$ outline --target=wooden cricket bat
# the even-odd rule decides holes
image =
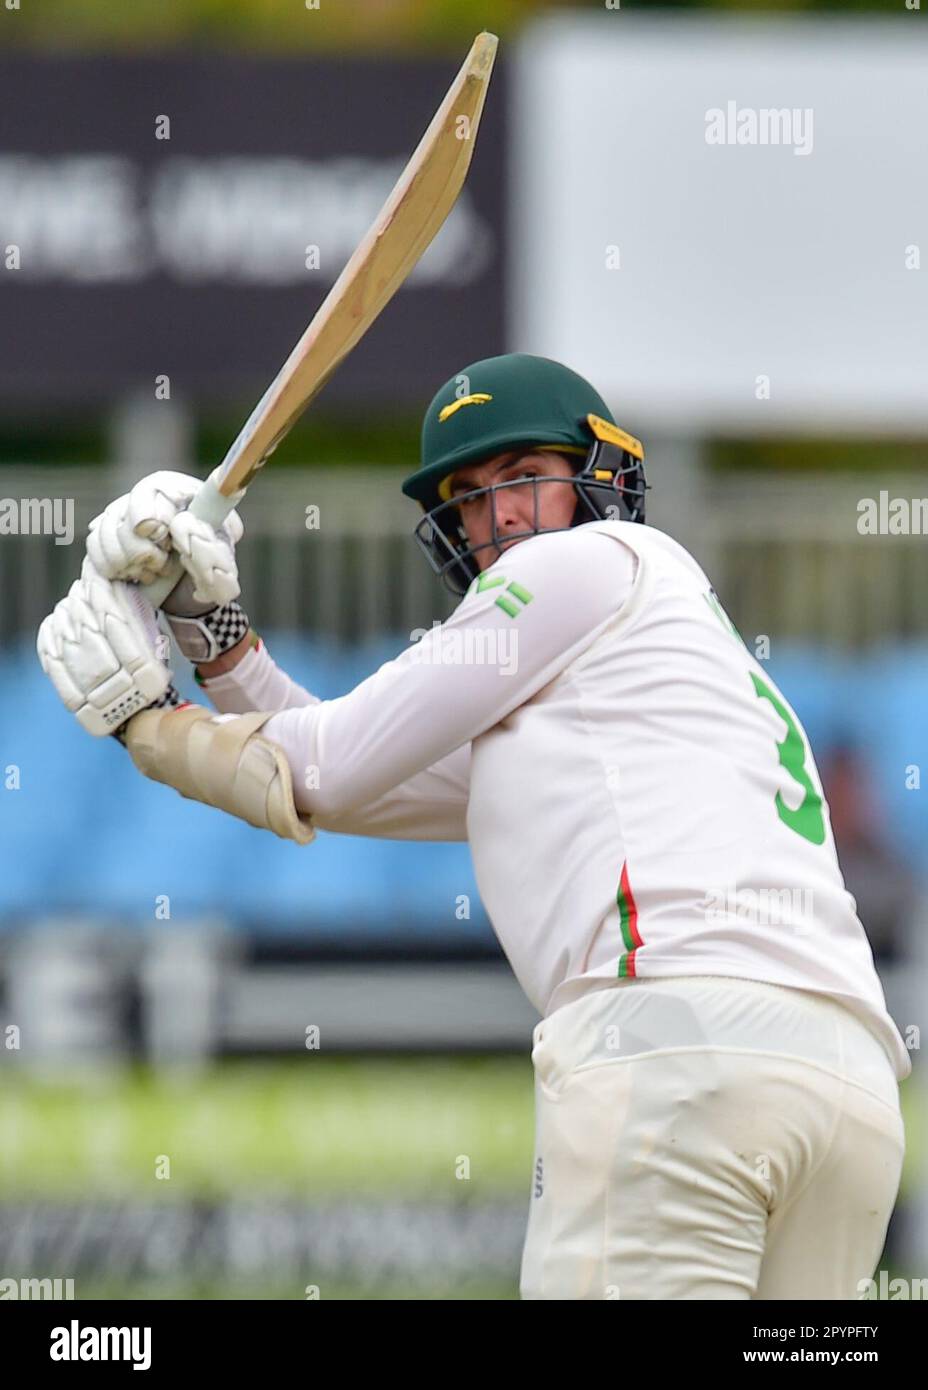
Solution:
[[[392,192],[283,366],[254,409],[220,465],[210,475],[190,505],[192,513],[218,528],[275,448],[404,282],[447,218],[463,186],[469,167],[498,44],[497,36],[481,32]],[[157,607],[181,579],[184,570],[175,555],[165,572],[146,588],[146,596]]]

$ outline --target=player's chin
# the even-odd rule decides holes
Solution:
[[[498,550],[500,554],[507,549],[519,544],[521,540],[526,539],[526,536],[518,536],[505,541],[498,542]]]
[[[505,550],[516,545],[527,537],[522,536],[503,541],[499,541],[494,544],[488,544],[486,548],[478,552],[481,556],[480,563],[481,572],[491,567],[501,556]]]

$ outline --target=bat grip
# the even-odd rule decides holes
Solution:
[[[191,501],[189,511],[199,519],[207,522],[217,530],[244,495],[244,489],[226,497],[219,489],[216,470],[203,484]],[[164,571],[151,583],[144,586],[145,596],[157,609],[177,585],[185,573],[182,563],[176,554],[172,554]]]

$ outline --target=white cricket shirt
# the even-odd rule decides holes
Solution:
[[[543,1016],[608,981],[689,976],[733,976],[817,992],[844,1003],[882,1040],[900,1080],[912,1071],[908,1051],[888,1012],[869,944],[840,870],[820,780],[803,728],[768,674],[735,633],[699,565],[679,543],[651,526],[601,520],[514,544],[473,584],[453,615],[342,698],[321,702],[278,670],[264,648],[252,650],[233,672],[205,683],[210,698],[222,712],[280,709],[261,732],[284,748],[292,770],[297,805],[321,830],[404,839],[469,840],[480,894],[506,954],[526,994]]]

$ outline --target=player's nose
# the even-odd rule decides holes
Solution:
[[[517,489],[502,489],[496,496],[496,506],[497,528],[501,530],[521,530],[531,523],[532,507],[530,498],[526,499],[516,495]]]

